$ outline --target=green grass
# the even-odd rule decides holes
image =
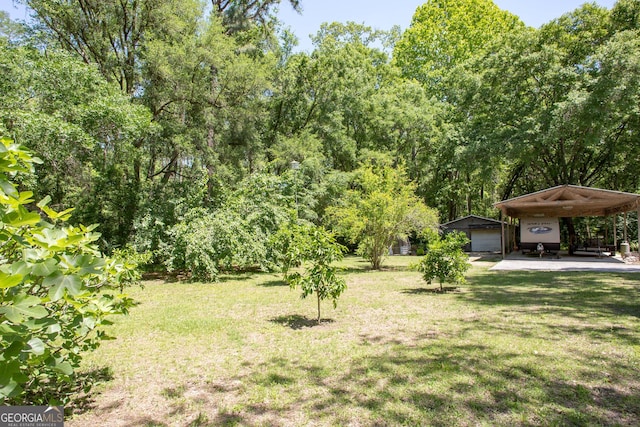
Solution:
[[[215,284],[146,282],[144,288],[130,291],[140,303],[128,317],[119,318],[109,332],[117,337],[86,358],[87,369],[110,367],[114,379],[100,386],[67,425],[215,426],[220,425],[505,425],[640,425],[640,323],[639,274],[588,273],[488,272],[489,262],[476,263],[468,276],[469,284],[441,295],[421,280],[420,274],[406,267],[418,258],[393,257],[382,272],[371,272],[364,261],[349,257],[342,265],[348,286],[335,311],[329,302],[323,302],[323,324],[315,324],[315,299],[302,300],[282,282],[280,275],[250,274],[227,276]]]

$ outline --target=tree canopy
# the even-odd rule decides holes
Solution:
[[[640,155],[638,147],[638,1],[619,0],[611,11],[589,3],[536,29],[528,28],[515,16],[498,8],[491,0],[428,0],[417,9],[408,30],[380,31],[352,22],[323,24],[313,38],[312,52],[293,52],[294,38],[276,19],[278,6],[303,10],[304,1],[107,0],[103,2],[23,0],[33,11],[34,21],[27,26],[0,19],[0,54],[2,61],[0,131],[33,150],[45,163],[25,185],[37,195],[50,194],[54,208],[76,207],[71,223],[101,223],[101,247],[108,251],[130,244],[153,253],[158,265],[191,270],[197,258],[206,266],[204,276],[213,277],[218,269],[267,267],[261,258],[269,251],[267,243],[294,208],[300,219],[338,231],[340,241],[377,242],[372,254],[383,254],[390,238],[412,233],[403,226],[378,240],[371,229],[339,227],[336,213],[354,200],[380,196],[377,203],[397,203],[406,196],[432,209],[424,214],[430,224],[472,213],[495,218],[494,201],[557,184],[581,184],[634,192],[640,187],[634,167]],[[402,190],[383,179],[366,185],[364,164],[383,157],[390,176],[408,185]],[[218,250],[189,255],[179,250],[204,235]],[[267,199],[238,196],[254,182],[264,186]],[[240,210],[238,200],[269,200],[263,207],[250,203]],[[221,255],[241,246],[244,257]],[[252,220],[271,221],[266,229]],[[381,171],[369,169],[372,178]]]
[[[416,79],[426,86],[430,93],[441,95],[443,79],[459,64],[487,49],[491,42],[505,34],[521,29],[524,25],[517,16],[500,9],[490,0],[429,0],[416,10],[409,28],[404,33],[394,49],[394,59],[405,77]]]
[[[637,190],[637,183],[626,168],[638,158],[631,138],[638,133],[638,35],[635,30],[613,31],[609,23],[607,10],[587,3],[581,8],[545,25],[539,31],[531,30],[510,36],[502,41],[502,47],[471,62],[460,74],[472,79],[459,83],[465,92],[458,102],[470,119],[469,131],[483,135],[492,142],[484,145],[487,150],[496,149],[492,157],[508,161],[508,181],[521,185],[524,190],[566,184],[597,186],[606,183],[620,189]],[[506,187],[503,196],[509,196],[517,189]]]

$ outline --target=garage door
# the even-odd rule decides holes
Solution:
[[[472,251],[483,252],[497,252],[501,251],[501,232],[496,230],[471,230],[471,247]]]

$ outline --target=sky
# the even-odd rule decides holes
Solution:
[[[413,15],[418,6],[424,4],[428,0],[395,0],[391,2],[387,0],[301,0],[303,11],[301,15],[292,10],[287,0],[282,0],[279,16],[286,26],[290,27],[300,40],[298,50],[311,51],[312,47],[309,35],[316,33],[323,22],[343,22],[352,21],[365,24],[379,30],[390,30],[394,25],[398,25],[404,30],[409,26]],[[503,10],[507,10],[520,17],[525,24],[536,28],[563,14],[574,10],[583,4],[586,0],[494,0],[495,4]],[[13,19],[24,19],[28,17],[23,7],[15,8],[13,0],[0,0],[0,9],[8,12]],[[614,5],[615,0],[596,0],[597,4],[609,8]]]

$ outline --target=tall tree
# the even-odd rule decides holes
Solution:
[[[25,30],[24,26],[19,23],[13,21],[8,14],[4,11],[0,11],[0,36],[6,39],[10,42],[15,42],[24,35]]]
[[[263,133],[269,86],[274,58],[261,43],[269,34],[252,30],[231,32],[224,26],[222,12],[228,12],[234,7],[246,7],[248,19],[258,20],[268,16],[277,2],[222,2],[223,11],[215,11],[205,18],[205,3],[198,0],[179,1],[175,0],[150,1],[146,0],[90,2],[83,0],[60,0],[56,1],[24,0],[34,11],[36,19],[45,26],[62,46],[90,64],[96,64],[103,75],[120,86],[135,104],[141,103],[150,110],[156,131],[135,142],[135,155],[130,158],[135,190],[141,207],[140,215],[147,216],[152,211],[161,216],[160,221],[169,224],[177,219],[172,205],[191,196],[192,192],[186,182],[199,177],[202,170],[208,174],[207,193],[199,205],[214,202],[219,183],[229,184],[239,181],[245,174],[259,169],[264,158]]]
[[[83,63],[65,52],[50,50],[45,54],[33,48],[3,46],[0,40],[0,61],[2,65],[0,76],[0,131],[37,153],[44,163],[38,170],[32,188],[38,197],[51,196],[53,207],[59,209],[76,206],[73,220],[85,223],[101,223],[104,239],[122,245],[126,240],[131,229],[137,198],[132,160],[136,156],[135,143],[152,130],[151,117],[145,108],[130,103],[128,98],[115,87],[106,82],[96,69]]]
[[[351,170],[356,166],[359,149],[371,148],[371,139],[368,130],[366,112],[370,97],[375,93],[387,72],[388,58],[386,54],[372,45],[375,41],[384,39],[387,35],[365,26],[353,23],[341,24],[323,24],[314,41],[316,48],[312,54],[298,54],[289,58],[277,78],[272,99],[272,141],[276,141],[280,136],[289,137],[306,133],[315,135],[322,143],[324,155],[333,169]]]
[[[474,125],[493,140],[485,147],[496,154],[507,153],[510,158],[513,178],[528,191],[527,185],[537,187],[564,184],[593,185],[604,184],[608,186],[623,177],[625,159],[635,151],[628,138],[637,132],[639,81],[637,32],[627,30],[614,35],[608,32],[608,11],[589,4],[546,25],[537,31],[532,30],[504,41],[503,46],[496,54],[486,56],[475,63],[475,70],[482,76],[479,86],[470,86],[466,114],[474,119]]]
[[[272,10],[280,4],[282,0],[211,0],[213,11],[222,16],[226,28],[229,33],[235,33],[249,28],[251,24],[268,25],[273,18]],[[287,0],[295,11],[301,12],[300,0]]]
[[[456,65],[485,50],[493,39],[524,26],[517,16],[500,9],[490,0],[428,0],[425,4],[419,6],[414,15],[410,26],[403,34],[394,49],[394,60],[406,77],[417,79],[425,85],[431,93],[441,97],[445,95],[442,86],[442,80]]]
[[[179,14],[178,6],[165,1],[139,0],[130,1],[110,0],[96,2],[81,0],[23,0],[34,12],[36,19],[49,29],[64,48],[79,55],[86,63],[98,65],[102,73],[107,79],[117,82],[125,93],[131,94],[136,90],[139,79],[139,63],[144,41],[153,27],[174,22],[171,18],[172,13]],[[190,0],[190,4],[186,4],[184,10],[194,9],[195,2]]]
[[[640,28],[640,2],[633,0],[617,0],[611,12],[611,27],[612,31],[636,30]]]
[[[457,106],[459,70],[455,68],[475,57],[492,51],[494,47],[493,41],[507,34],[524,30],[524,25],[516,16],[501,10],[490,0],[429,0],[415,11],[412,23],[395,46],[393,54],[394,62],[406,78],[415,79],[422,84],[428,97],[432,96],[444,103],[435,117],[429,140],[429,160],[423,163],[419,177],[419,189],[429,205],[439,208],[442,220],[452,220],[463,214],[474,213],[484,215],[491,215],[491,198],[486,196],[494,192],[495,183],[494,168],[495,163],[486,161],[486,152],[481,148],[485,141],[483,134],[473,134],[465,130],[469,116],[465,116]]]

